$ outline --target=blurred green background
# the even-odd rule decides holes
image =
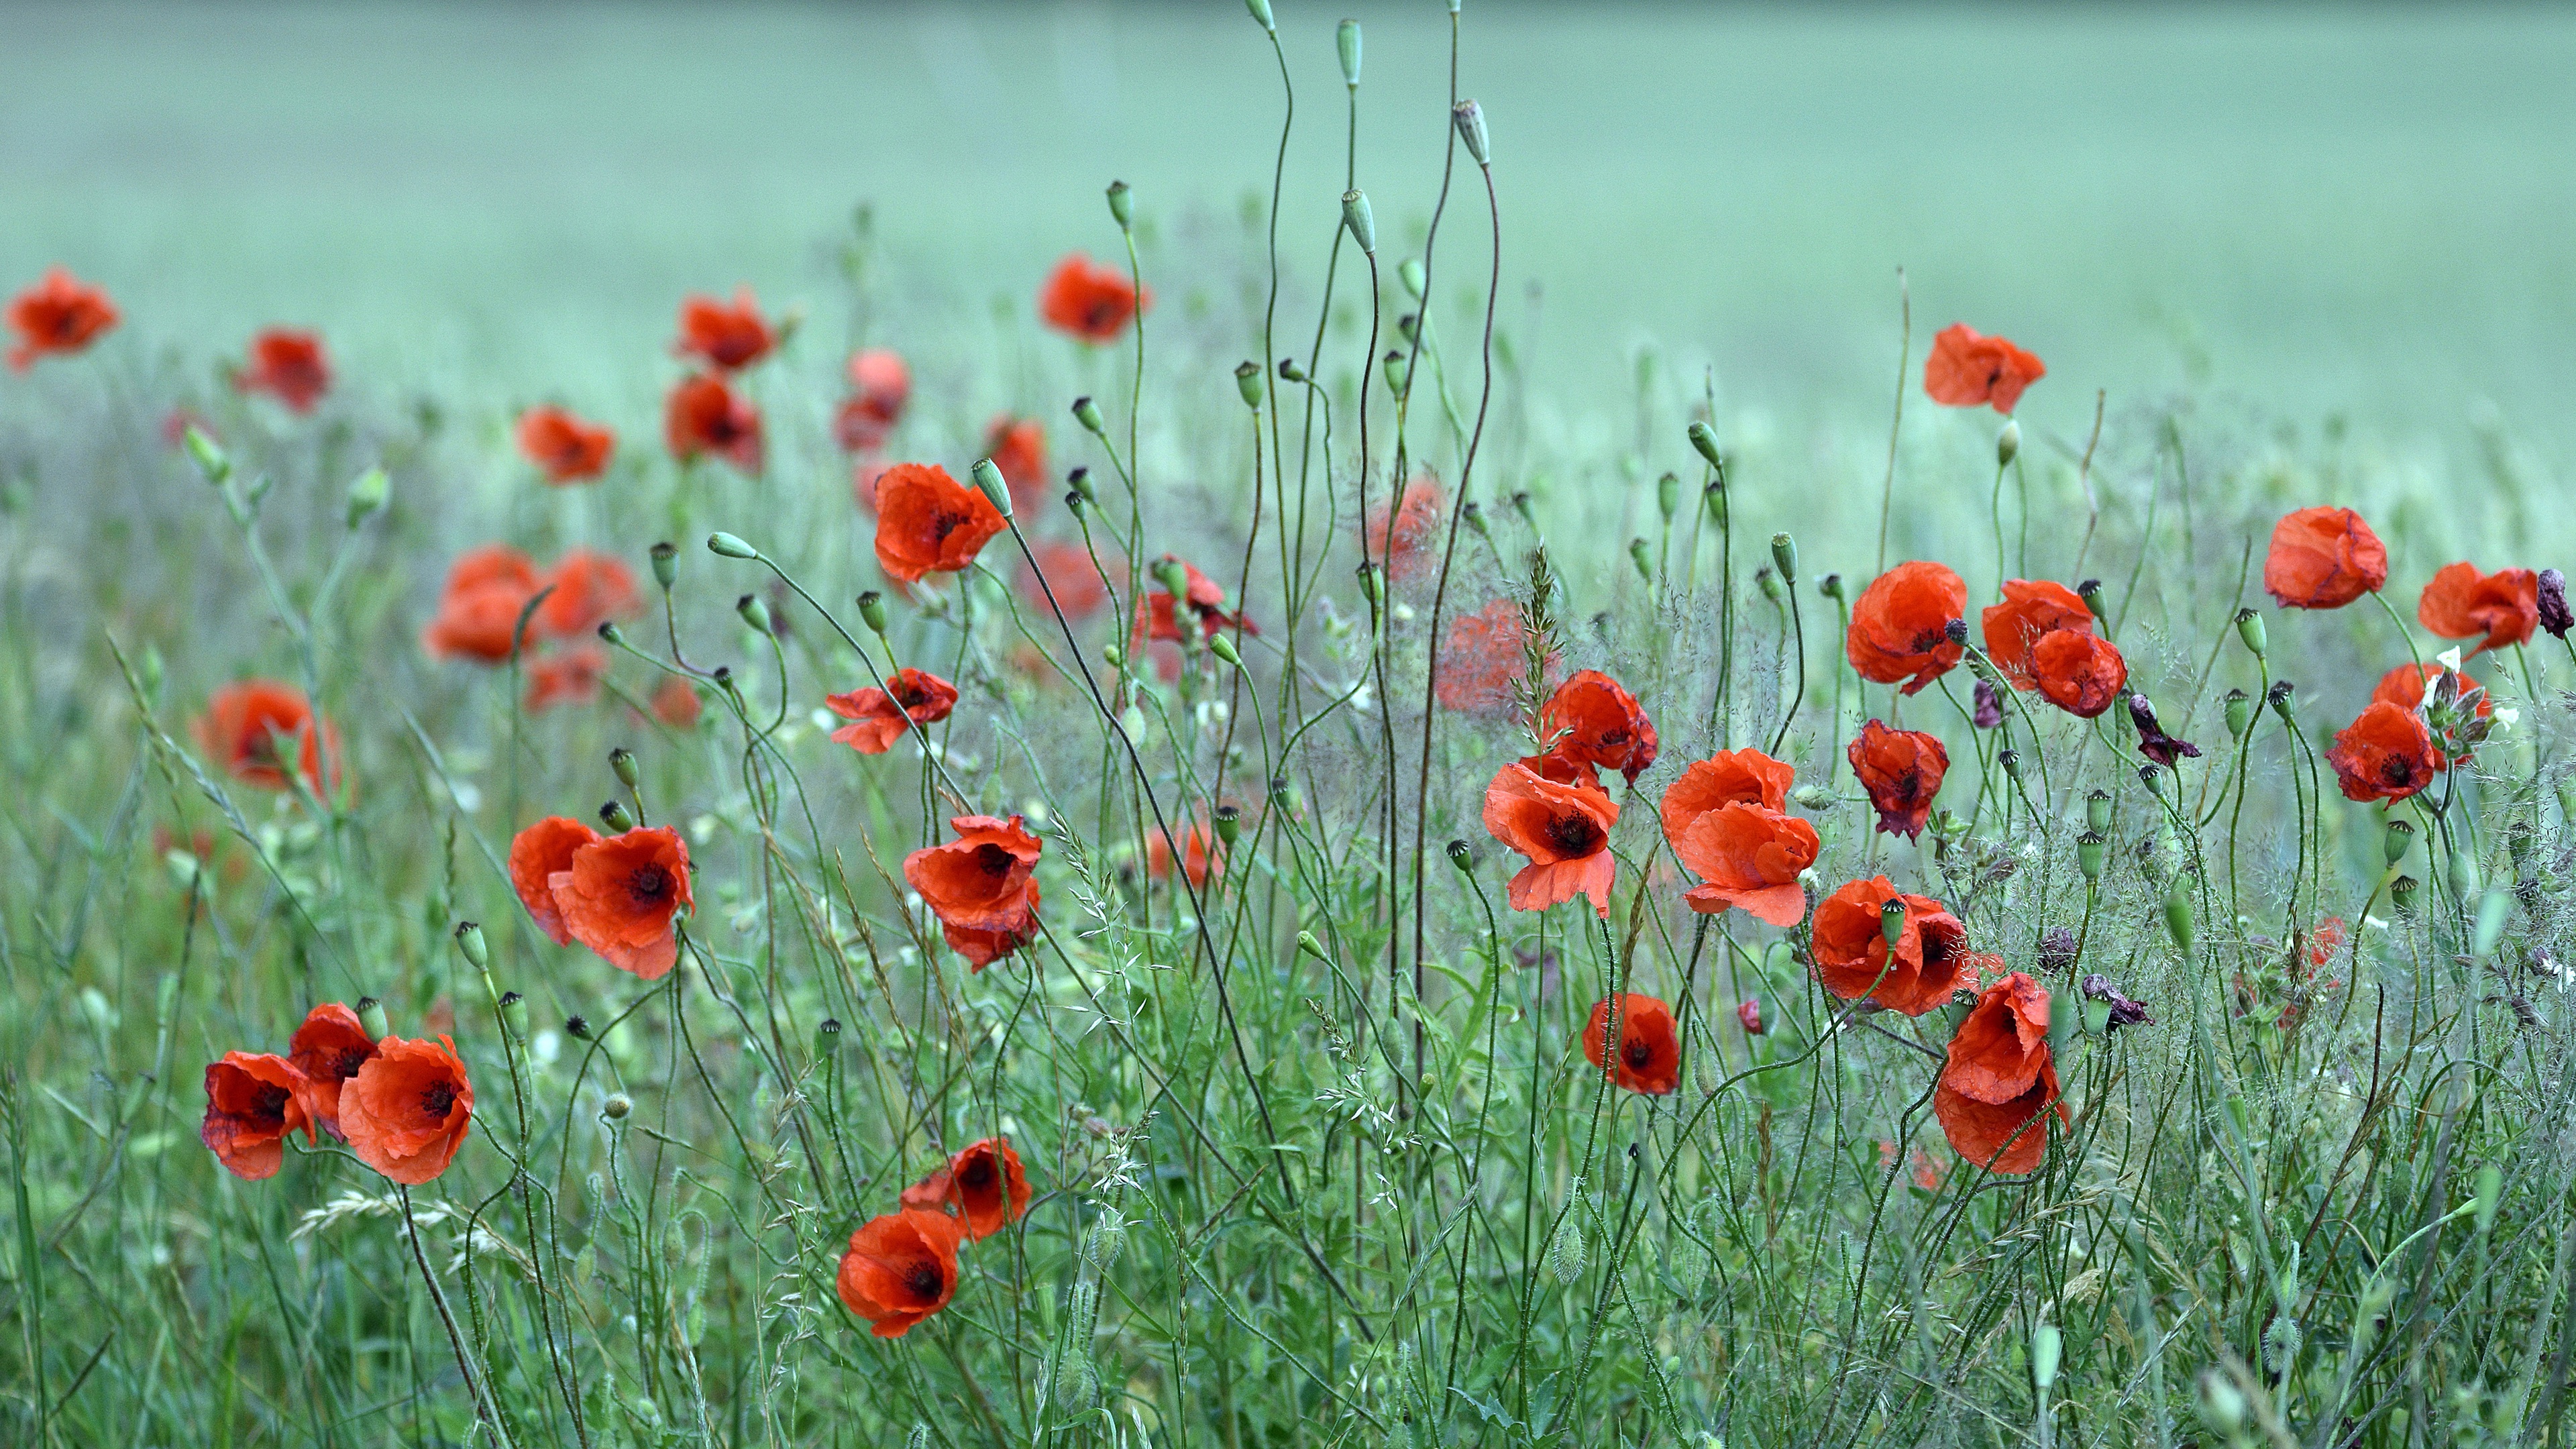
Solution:
[[[1883,417],[1894,364],[1897,267],[1912,275],[1917,340],[1959,318],[2024,341],[2052,367],[2025,415],[2079,434],[2098,386],[2119,406],[2202,384],[2300,424],[2346,412],[2357,427],[2420,440],[2463,437],[2484,399],[2519,437],[2564,456],[2576,289],[2576,8],[1683,6],[1466,3],[1462,88],[1489,111],[1506,220],[1507,320],[1537,282],[1544,316],[1520,335],[1545,396],[1569,417],[1626,394],[1636,346],[1652,337],[1686,370],[1713,361],[1726,406],[1821,424]],[[1116,249],[1099,190],[1114,175],[1134,183],[1169,252],[1243,253],[1242,200],[1267,186],[1280,109],[1273,58],[1238,0],[1187,3],[802,7],[642,5],[14,6],[0,9],[0,277],[13,287],[57,260],[113,289],[142,345],[225,355],[270,320],[323,327],[351,378],[496,405],[551,391],[647,423],[679,293],[751,283],[767,303],[833,307],[832,245],[857,200],[874,202],[891,286],[975,317],[997,295],[1024,309],[1045,264],[1069,248]],[[1312,283],[1342,184],[1334,21],[1350,12],[1367,27],[1358,176],[1398,240],[1428,213],[1444,137],[1448,14],[1438,0],[1276,0],[1302,107],[1284,209],[1294,262]],[[989,346],[988,333],[891,339],[925,351]]]

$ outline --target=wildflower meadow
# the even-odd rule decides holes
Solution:
[[[1222,8],[1243,103],[1240,227],[1177,226],[1150,190],[1111,179],[1047,268],[956,283],[1006,298],[972,326],[885,263],[875,206],[974,212],[990,198],[882,196],[850,212],[794,298],[726,276],[634,302],[668,337],[597,377],[488,404],[350,366],[310,314],[227,338],[178,333],[77,254],[3,278],[0,750],[0,1444],[52,1446],[1210,1446],[2565,1446],[2576,1419],[2576,647],[2547,468],[2505,445],[2433,482],[2326,429],[2268,428],[2189,398],[2123,397],[2061,363],[2049,310],[1935,316],[1892,274],[1881,363],[1847,385],[1880,422],[1806,450],[1728,404],[1718,370],[1643,348],[1603,428],[1566,429],[1532,378],[1538,304],[1515,270],[1514,118],[1478,102],[1476,5],[1440,0],[1437,82],[1371,89],[1366,29],[1273,0]],[[1420,194],[1372,190],[1361,135],[1427,148]],[[1289,184],[1321,155],[1339,191]]]

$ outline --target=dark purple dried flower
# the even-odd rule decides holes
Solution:
[[[2103,1030],[2106,1036],[2121,1027],[2135,1025],[2154,1025],[2156,1020],[2141,1003],[2126,996],[2101,974],[2088,974],[2080,981],[2080,991],[2087,998],[2105,1003],[2111,1008]]]
[[[2143,694],[2132,693],[2129,697],[2129,713],[2140,736],[2139,749],[2144,756],[2169,769],[2173,768],[2179,757],[2200,757],[2201,752],[2196,746],[2184,740],[2163,733],[2151,705]]]
[[[1972,718],[1974,726],[1982,731],[2000,728],[2004,721],[2000,696],[1992,683],[1980,678],[1974,685],[1974,709]]]
[[[2541,571],[2538,577],[2537,609],[2539,625],[2555,636],[2563,640],[2576,625],[2576,614],[2571,614],[2565,591],[2565,576],[2559,569],[2552,568]]]

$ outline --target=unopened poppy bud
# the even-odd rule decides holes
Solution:
[[[1362,563],[1356,571],[1364,593],[1374,610],[1382,607],[1384,601],[1382,572],[1375,563]]]
[[[378,1000],[370,996],[360,998],[355,1007],[362,1030],[371,1040],[381,1040],[391,1033],[385,1009]]]
[[[817,1028],[815,1050],[818,1061],[830,1059],[838,1049],[843,1029],[842,1025],[836,1018],[826,1018]]]
[[[568,1036],[582,1040],[588,1040],[591,1035],[591,1029],[586,1017],[580,1014],[574,1014],[566,1018],[563,1029]]]
[[[1320,961],[1330,962],[1331,958],[1319,941],[1310,931],[1300,931],[1297,936],[1296,943],[1300,951]]]
[[[855,602],[863,621],[870,630],[880,636],[884,635],[887,629],[887,617],[882,593],[875,590],[868,590],[859,595]]]
[[[2224,715],[2226,727],[2231,737],[2242,737],[2252,721],[2252,699],[2242,689],[2231,689],[2225,697],[2224,706]]]
[[[1694,421],[1688,425],[1687,433],[1690,443],[1711,467],[1722,471],[1723,464],[1718,441],[1711,426],[1706,421]]]
[[[1113,669],[1122,669],[1125,662],[1125,652],[1119,644],[1113,641],[1104,645],[1102,651],[1103,660]]]
[[[1398,278],[1409,298],[1418,303],[1424,299],[1427,282],[1427,273],[1422,259],[1415,257],[1407,257],[1398,266]]]
[[[707,545],[710,551],[725,557],[748,560],[760,558],[759,552],[746,542],[734,535],[719,531],[710,535]]]
[[[1401,394],[1404,390],[1409,370],[1407,355],[1402,349],[1391,349],[1383,355],[1381,370],[1391,391]]]
[[[2390,819],[2384,833],[2384,858],[2391,867],[2401,861],[2413,844],[2416,831],[2411,823],[2402,819]]]
[[[2452,892],[2457,899],[2465,901],[2479,894],[2483,887],[2483,875],[2474,856],[2465,850],[2454,850],[2449,860],[2449,875]]]
[[[1818,592],[1823,596],[1841,602],[1845,597],[1844,585],[1839,573],[1828,573],[1818,583]]]
[[[1776,605],[1783,604],[1785,595],[1773,569],[1768,564],[1756,569],[1754,578],[1758,588],[1766,600]]]
[[[756,632],[764,635],[771,633],[769,613],[765,604],[756,594],[747,593],[738,597],[736,607],[737,612],[747,625]]]
[[[389,496],[389,478],[380,466],[365,471],[349,485],[346,497],[346,524],[352,529],[386,506]]]
[[[676,578],[676,565],[677,549],[674,544],[666,541],[654,543],[649,551],[652,572],[660,588],[667,592],[674,586]]]
[[[635,756],[629,750],[617,746],[610,751],[608,759],[612,772],[622,785],[630,789],[636,788],[640,778],[640,769]]]
[[[1239,364],[1234,371],[1239,393],[1247,406],[1257,410],[1263,405],[1264,382],[1260,365],[1247,360]]]
[[[2267,693],[2267,701],[2285,724],[2295,724],[2291,703],[2296,687],[2289,681],[2284,680],[2274,684]]]
[[[1276,36],[1276,26],[1269,0],[1246,0],[1248,12],[1270,35]]]
[[[1629,553],[1633,563],[1642,580],[1652,583],[1655,561],[1652,547],[1645,538],[1633,538],[1629,546]]]
[[[1771,542],[1771,554],[1785,584],[1795,587],[1798,576],[1798,553],[1793,537],[1787,532],[1774,533]]]
[[[1341,69],[1347,86],[1355,88],[1360,82],[1362,63],[1362,36],[1360,23],[1355,19],[1345,18],[1339,23],[1336,40]]]
[[[1353,239],[1365,255],[1374,256],[1375,242],[1373,218],[1366,195],[1356,188],[1345,192],[1342,198],[1342,212],[1345,225]],[[1356,26],[1349,22],[1345,22],[1352,34],[1356,34]]]
[[[1239,839],[1241,816],[1240,808],[1231,804],[1218,806],[1213,815],[1216,834],[1223,845],[1230,847]]]
[[[598,812],[601,819],[612,831],[622,833],[633,828],[635,824],[632,814],[619,802],[612,800],[603,804]]]
[[[2020,445],[2020,432],[2017,420],[2008,420],[1997,438],[1996,451],[1999,468],[2011,465],[2017,456]]]
[[[503,994],[499,1002],[501,1018],[504,1026],[513,1040],[525,1042],[529,1036],[529,1009],[523,994],[514,991]]]
[[[614,646],[622,645],[624,641],[622,631],[614,621],[602,621],[595,632],[602,641]]]
[[[1758,998],[1749,998],[1739,1003],[1736,1013],[1741,1026],[1747,1034],[1756,1036],[1765,1034],[1766,1028]]]
[[[2397,910],[2411,919],[2415,910],[2420,882],[2412,875],[2401,875],[2390,884],[2391,900]]]
[[[1106,197],[1113,220],[1123,230],[1130,228],[1132,221],[1132,201],[1131,188],[1121,180],[1112,180],[1106,191]]]
[[[619,1121],[628,1116],[632,1108],[631,1100],[625,1093],[611,1093],[602,1103],[602,1115],[612,1121]]]
[[[470,921],[462,921],[454,929],[454,937],[462,955],[474,966],[479,969],[487,968],[489,961],[488,948],[485,937],[478,923]]]
[[[1711,520],[1722,529],[1728,526],[1729,510],[1726,486],[1722,480],[1710,483],[1704,491],[1703,500]]]
[[[1889,948],[1894,950],[1901,941],[1906,923],[1907,909],[1905,902],[1900,898],[1892,898],[1881,905],[1880,910],[1883,936]]]
[[[2179,950],[2187,955],[2192,951],[2194,925],[2191,901],[2191,878],[2186,872],[2177,871],[2168,886],[2164,906],[2165,923],[2169,934]]]
[[[1208,646],[1211,653],[1222,662],[1230,667],[1240,668],[1242,663],[1238,649],[1230,637],[1221,632],[1208,636]]]
[[[2042,1323],[2033,1330],[2031,1349],[2032,1372],[2035,1386],[2044,1391],[2052,1386],[2060,1364],[2062,1345],[2060,1330],[2053,1324]]]
[[[2266,655],[2268,642],[2265,622],[2258,610],[2248,607],[2239,610],[2235,617],[2235,622],[2240,638],[2248,649],[2260,659]]]
[[[2097,882],[2100,878],[2105,862],[2107,842],[2105,837],[2097,831],[2087,830],[2078,837],[2077,852],[2079,870],[2086,882]]]
[[[1550,1241],[1547,1253],[1547,1267],[1560,1284],[1570,1284],[1581,1277],[1587,1256],[1587,1244],[1576,1213],[1569,1211],[1564,1215]]]
[[[189,425],[183,435],[184,448],[193,463],[207,482],[220,486],[228,480],[232,472],[230,458],[220,444],[209,434],[194,425]]]
[[[1459,101],[1453,109],[1453,120],[1462,142],[1475,162],[1481,167],[1490,165],[1490,144],[1488,130],[1480,105],[1473,99]]]
[[[989,457],[975,461],[970,470],[971,479],[1004,519],[1012,517],[1011,497],[1007,483],[1000,470]]]

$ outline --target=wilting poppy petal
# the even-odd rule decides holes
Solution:
[[[1903,694],[1914,694],[1958,664],[1965,646],[1949,637],[1953,623],[1963,622],[1967,596],[1964,580],[1946,566],[1925,560],[1903,563],[1870,583],[1855,603],[1846,641],[1847,658],[1861,678],[1884,684],[1903,683]]]
[[[1924,390],[1936,402],[1950,406],[1992,405],[1998,413],[2011,414],[2025,388],[2046,374],[2041,359],[2003,337],[1983,335],[1958,322],[1938,333],[1925,365]]]
[[[2267,553],[2263,580],[2266,591],[2285,608],[2328,609],[2341,607],[2383,587],[2389,574],[2386,548],[2358,513],[2343,507],[2311,507],[2290,512],[2276,524]]]
[[[1925,825],[1949,764],[1945,746],[1937,737],[1924,732],[1895,730],[1872,718],[1847,746],[1846,755],[1879,814],[1878,831],[1917,838]]]
[[[282,1165],[285,1137],[299,1129],[313,1136],[313,1122],[304,1103],[305,1077],[285,1058],[272,1054],[252,1054],[235,1051],[207,1067],[204,1078],[207,1102],[200,1138],[230,1173],[250,1181],[272,1177]]]
[[[2041,1115],[2054,1105],[2061,1120],[2069,1120],[2048,1044],[2050,994],[2025,974],[2016,971],[1986,989],[1952,1040],[1935,1091],[1935,1112],[1953,1149],[1965,1158],[1998,1173],[2017,1175],[2035,1170],[2044,1159],[2047,1132]]]
[[[2439,569],[2420,597],[2418,619],[2432,633],[2451,640],[2484,637],[2470,655],[2530,641],[2539,622],[2538,577],[2531,569],[2510,568],[2483,576],[2472,563],[2458,562]]]
[[[833,714],[854,722],[833,731],[830,738],[863,754],[885,754],[907,730],[947,718],[959,696],[957,689],[944,679],[917,669],[905,668],[888,677],[884,689],[870,687],[826,697],[825,705]]]

